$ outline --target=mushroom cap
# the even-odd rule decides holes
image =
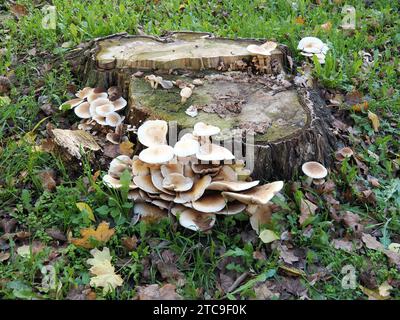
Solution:
[[[180,92],[180,96],[185,98],[189,98],[192,94],[192,92],[193,92],[191,88],[187,87],[184,87]]]
[[[60,110],[63,109],[63,106],[70,105],[72,109],[73,108],[74,108],[80,105],[83,101],[84,100],[79,98],[75,98],[70,100],[69,100],[61,104],[60,109]]]
[[[142,200],[140,194],[139,190],[137,189],[133,190],[130,190],[128,193],[127,199],[132,200],[137,201]]]
[[[208,174],[214,174],[219,172],[222,166],[219,164],[200,164],[192,163],[191,165],[191,169],[194,171],[192,172],[203,175]]]
[[[238,176],[236,172],[231,166],[226,165],[225,164],[214,178],[213,176],[213,181],[236,181],[238,180]]]
[[[172,173],[178,173],[183,174],[183,165],[179,162],[175,164],[169,163],[171,164],[165,164],[161,165],[161,173],[164,178],[171,174]]]
[[[148,164],[140,160],[138,156],[134,156],[132,160],[132,174],[135,176],[149,175],[150,174],[150,170]]]
[[[139,157],[140,160],[146,163],[153,164],[160,164],[165,163],[171,160],[174,156],[174,150],[171,146],[165,145],[154,145],[140,152]]]
[[[114,106],[114,110],[117,111],[123,109],[127,105],[127,101],[122,97],[119,98],[112,102],[112,103]]]
[[[326,53],[329,48],[318,38],[314,37],[305,37],[300,40],[300,41],[297,48],[302,51],[306,52],[307,53]]]
[[[174,204],[171,209],[170,212],[175,216],[179,213],[181,213],[186,210],[186,207],[180,204]]]
[[[80,90],[75,94],[76,96],[77,97],[81,99],[85,99],[92,93],[94,89],[90,87],[84,87],[84,88]]]
[[[211,190],[228,191],[238,192],[250,189],[258,185],[260,181],[257,180],[249,182],[241,181],[213,181],[207,188],[207,190]]]
[[[231,151],[226,148],[225,147],[210,143],[205,143],[207,144],[201,145],[199,150],[196,154],[196,156],[199,160],[204,161],[216,161],[231,160],[235,158]]]
[[[343,157],[349,157],[353,156],[354,153],[352,149],[348,147],[344,147],[338,151]]]
[[[187,177],[186,177],[179,173],[171,173],[171,174],[165,177],[162,184],[165,189],[172,190],[176,192],[182,192],[187,191],[191,189],[193,185],[193,180]]]
[[[198,142],[198,137],[193,135],[192,133],[187,133],[185,134],[178,140],[183,141],[189,139],[194,140]]]
[[[108,114],[107,115],[105,118],[106,125],[108,125],[114,127],[119,126],[117,125],[121,124],[125,117],[121,117],[118,113],[114,112],[112,112]]]
[[[164,188],[163,183],[164,178],[162,175],[160,170],[158,169],[152,169],[151,172],[151,179],[154,186],[161,192],[175,196],[174,195],[176,194],[174,192]]]
[[[140,142],[142,145],[149,147],[157,145],[163,145],[167,143],[166,137],[168,129],[167,121],[161,120],[148,120],[141,125],[138,129],[137,135]]]
[[[130,169],[131,163],[132,165],[132,161],[129,156],[123,155],[119,155],[110,162],[108,173],[109,174],[115,177],[119,177],[125,169]]]
[[[313,179],[322,179],[326,177],[328,173],[326,168],[321,164],[319,162],[311,161],[307,162],[302,165],[302,170],[305,175]]]
[[[92,115],[93,120],[94,120],[98,123],[102,125],[107,125],[106,120],[107,119],[103,116],[98,115],[94,115],[93,117]]]
[[[157,206],[152,204],[146,203],[136,203],[133,208],[134,214],[138,214],[139,215],[141,220],[145,221],[147,223],[154,223],[168,216],[166,210],[161,209]]]
[[[264,205],[268,203],[273,197],[277,193],[283,188],[283,181],[278,181],[255,187],[247,191],[241,193],[227,192],[222,192],[221,194],[228,199],[238,200],[239,201],[246,204],[259,204]]]
[[[278,44],[276,42],[272,41],[268,41],[263,44],[259,46],[271,52],[272,51],[277,48]]]
[[[108,132],[106,136],[106,140],[114,144],[119,144],[121,139],[121,136],[120,135],[113,132]]]
[[[156,188],[152,182],[151,176],[149,175],[145,176],[137,176],[133,177],[133,181],[139,188],[145,192],[153,194],[159,193],[160,191]]]
[[[176,143],[174,147],[174,152],[176,156],[181,157],[185,157],[190,156],[197,153],[199,151],[200,145],[196,140],[190,139],[184,139],[186,140],[181,140]]]
[[[113,112],[114,112],[114,105],[110,103],[106,104],[104,104],[97,106],[95,110],[97,114],[105,117],[109,114]]]
[[[90,104],[88,102],[84,102],[74,108],[74,113],[80,118],[84,119],[91,118],[90,108]]]
[[[221,132],[220,128],[219,128],[215,126],[206,124],[202,122],[199,122],[194,125],[193,135],[199,137],[204,137],[212,136],[217,134]]]
[[[178,193],[177,197],[174,200],[175,203],[183,203],[197,200],[201,197],[202,197],[206,189],[211,182],[211,177],[207,175],[206,175],[194,182],[193,186],[190,191],[182,192]]]
[[[91,103],[98,99],[104,99],[108,97],[108,94],[105,92],[95,93],[94,91],[91,93],[86,97],[88,102]]]
[[[226,205],[226,201],[224,197],[219,193],[211,193],[213,194],[208,194],[204,195],[199,199],[195,201],[191,202],[194,209],[201,212],[210,213],[215,213],[222,210]]]
[[[234,215],[242,212],[246,209],[246,205],[238,201],[234,201],[232,202],[228,202],[227,201],[226,206],[223,210],[216,212],[216,214],[227,215]]]
[[[197,211],[193,209],[187,208],[178,215],[179,223],[184,227],[194,231],[204,231],[208,230],[214,226],[216,218],[214,214],[208,214]]]

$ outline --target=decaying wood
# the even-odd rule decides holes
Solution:
[[[100,147],[94,139],[88,132],[81,130],[71,130],[57,129],[53,129],[52,133],[54,136],[54,142],[58,145],[63,148],[71,155],[79,159],[81,158],[81,148],[83,152],[86,148],[87,149],[94,151],[100,150]]]
[[[330,129],[331,117],[324,103],[316,92],[297,87],[291,83],[279,83],[290,59],[286,47],[279,45],[272,55],[262,58],[250,55],[245,48],[250,44],[262,44],[265,40],[217,38],[207,33],[178,32],[169,34],[161,38],[149,36],[131,36],[124,33],[94,40],[71,53],[69,59],[74,65],[84,84],[91,86],[108,87],[112,85],[118,85],[129,102],[127,119],[130,124],[138,125],[147,118],[177,121],[178,127],[182,129],[192,127],[199,120],[231,131],[237,128],[255,130],[255,142],[250,144],[243,139],[243,149],[254,155],[254,178],[269,179],[274,178],[289,179],[297,172],[305,161],[314,160],[329,166],[331,152],[335,145],[335,139]],[[192,95],[185,103],[181,103],[180,88],[174,85],[171,89],[153,88],[145,81],[144,76],[153,74],[161,75],[164,79],[192,84],[194,79],[200,78],[204,85],[194,87]],[[185,114],[185,110],[192,105],[198,108],[198,115],[193,118]],[[135,76],[139,70],[142,76]]]

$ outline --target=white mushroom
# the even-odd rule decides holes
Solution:
[[[188,98],[192,95],[192,89],[188,87],[185,87],[180,91],[181,101],[182,104],[186,102]]]
[[[193,135],[199,137],[207,137],[211,136],[216,135],[221,132],[220,128],[219,128],[215,126],[206,124],[202,122],[199,122],[194,125]]]
[[[168,128],[167,122],[163,120],[148,120],[141,125],[138,129],[137,135],[140,142],[142,145],[149,147],[156,145],[161,145],[166,144],[167,140],[166,139]]]
[[[234,201],[232,202],[228,202],[227,201],[226,206],[223,210],[216,212],[216,214],[225,215],[234,215],[242,212],[246,209],[246,205],[238,201]]]
[[[174,152],[176,156],[181,157],[185,157],[190,156],[195,154],[199,151],[200,147],[200,145],[196,140],[190,139],[185,139],[177,142],[174,147]]]
[[[77,97],[81,99],[86,99],[92,92],[93,94],[94,88],[88,87],[86,87],[80,90],[75,94],[76,96]]]
[[[184,203],[198,200],[202,197],[206,189],[211,182],[211,177],[207,175],[194,182],[192,189],[189,191],[178,193],[178,194],[174,200],[175,203]]]
[[[174,150],[171,146],[165,145],[154,145],[140,152],[139,157],[140,160],[146,163],[151,164],[162,164],[167,162],[174,158]]]
[[[259,181],[257,180],[255,181],[248,182],[242,181],[213,181],[207,188],[207,190],[211,190],[228,191],[238,192],[250,189],[258,185]]]
[[[107,115],[105,118],[106,125],[108,125],[114,127],[115,127],[121,124],[123,121],[125,117],[121,117],[118,113],[114,112],[112,112],[108,114]]]
[[[137,176],[133,177],[133,182],[142,190],[148,193],[155,194],[159,193],[159,191],[154,185],[152,182],[151,176],[147,175],[149,176]]]
[[[114,111],[117,111],[123,109],[127,105],[127,101],[122,97],[121,97],[111,103],[114,105]]]

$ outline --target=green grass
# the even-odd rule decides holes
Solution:
[[[347,1],[357,9],[357,29],[352,36],[340,30],[342,4],[331,4],[324,0],[320,6],[310,1],[296,1],[297,7],[292,6],[292,1],[252,1],[252,5],[242,0],[222,1],[154,1],[148,0],[104,1],[53,0],[57,9],[57,30],[44,30],[41,24],[43,13],[37,1],[17,1],[26,6],[29,14],[17,20],[8,13],[8,5],[0,6],[0,49],[5,49],[0,57],[0,74],[16,78],[10,95],[11,103],[0,106],[0,212],[18,220],[18,229],[32,232],[28,242],[41,241],[47,248],[27,260],[14,253],[21,240],[7,240],[12,258],[0,263],[0,273],[5,282],[0,281],[0,297],[11,299],[51,298],[62,299],[77,285],[88,286],[90,275],[86,261],[90,255],[88,250],[69,244],[57,248],[45,230],[54,227],[78,237],[81,228],[92,225],[90,219],[76,208],[76,202],[86,202],[93,208],[97,221],[112,220],[117,232],[107,245],[111,250],[118,272],[124,277],[124,286],[104,297],[100,289],[96,291],[98,299],[129,299],[134,296],[136,286],[163,282],[155,266],[144,262],[167,248],[177,255],[177,269],[184,273],[185,284],[177,291],[186,298],[225,297],[217,285],[220,262],[229,258],[227,269],[240,273],[247,272],[253,277],[267,273],[275,283],[283,283],[287,277],[280,269],[279,253],[257,240],[251,244],[240,236],[240,232],[250,230],[247,218],[241,216],[219,219],[211,234],[199,234],[177,228],[168,221],[150,227],[142,223],[131,225],[129,212],[132,206],[123,196],[106,188],[99,182],[92,182],[92,175],[97,169],[84,160],[80,176],[71,175],[68,164],[48,153],[33,152],[31,143],[23,138],[44,116],[40,109],[39,96],[44,97],[55,106],[68,99],[73,85],[79,88],[80,84],[66,63],[55,66],[54,59],[61,62],[68,48],[93,38],[119,32],[136,33],[139,27],[146,33],[159,35],[168,30],[210,31],[219,36],[272,39],[288,45],[299,65],[304,58],[295,50],[301,37],[311,35],[319,37],[331,47],[324,66],[315,66],[313,72],[320,86],[345,93],[357,90],[368,99],[369,109],[380,116],[381,130],[374,133],[366,113],[350,114],[355,123],[355,132],[348,136],[355,149],[369,169],[369,174],[379,179],[380,187],[374,189],[376,205],[362,202],[356,185],[368,183],[355,164],[344,161],[330,176],[337,185],[336,197],[346,209],[357,213],[366,221],[366,229],[381,231],[389,241],[400,242],[400,183],[395,166],[399,164],[399,138],[400,92],[399,87],[400,7],[397,0],[380,0],[366,6],[364,1]],[[359,274],[370,269],[375,271],[379,285],[389,278],[400,280],[400,275],[381,253],[362,248],[351,253],[332,248],[329,242],[345,230],[331,219],[326,201],[315,193],[320,209],[315,219],[309,222],[314,232],[306,237],[306,227],[298,226],[299,202],[307,191],[299,187],[295,193],[286,187],[281,211],[276,213],[270,227],[277,232],[290,231],[293,246],[304,251],[303,268],[307,275],[313,274],[317,267],[330,269],[331,278],[311,285],[309,277],[300,278],[311,299],[366,299],[360,289],[344,290],[341,285],[343,265],[352,264]],[[41,267],[53,264],[62,287],[59,292],[39,291]],[[54,192],[45,192],[38,178],[38,171],[53,168],[61,181]],[[62,121],[75,121],[72,114],[55,113],[35,130],[37,142],[43,135],[46,123],[58,124]],[[122,247],[121,238],[134,235],[141,240],[135,251],[128,252]],[[375,62],[368,71],[362,68],[361,50],[371,53]],[[254,296],[253,285],[228,298],[244,299]],[[253,257],[254,250],[266,250],[266,260],[258,260]],[[325,31],[319,26],[329,20],[332,24],[332,31]],[[296,24],[295,19],[301,16],[305,21],[304,25]],[[392,296],[400,298],[399,288],[394,288]],[[364,143],[364,136],[372,139],[370,144]]]

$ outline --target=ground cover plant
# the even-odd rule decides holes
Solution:
[[[400,233],[399,123],[400,107],[399,59],[400,35],[399,2],[390,0],[372,1],[219,1],[95,0],[90,2],[57,0],[51,1],[5,1],[0,8],[0,297],[7,299],[142,299],[155,297],[178,299],[398,299],[400,295],[399,253]],[[72,99],[82,85],[64,57],[76,46],[91,39],[120,32],[160,35],[168,30],[186,30],[211,32],[219,36],[269,39],[287,45],[292,54],[298,78],[314,78],[318,91],[336,117],[334,128],[342,144],[332,156],[333,162],[323,188],[309,183],[302,172],[286,181],[280,194],[272,199],[272,217],[265,227],[278,237],[263,241],[251,227],[247,215],[241,214],[217,219],[212,231],[195,232],[181,228],[175,219],[164,219],[156,224],[132,221],[133,203],[128,197],[128,181],[123,182],[122,191],[114,190],[102,182],[111,158],[93,163],[89,153],[78,161],[65,158],[54,150],[48,134],[51,128],[71,129],[78,121],[74,113],[58,109],[63,102]],[[299,41],[306,36],[319,37],[329,48],[321,64],[317,58],[303,56],[297,48]],[[346,4],[355,8],[355,30],[342,28]],[[44,19],[54,12],[48,5],[56,7],[55,28],[50,28]],[[133,145],[124,143],[122,152],[132,157]],[[348,157],[344,147],[348,147],[353,154]]]

